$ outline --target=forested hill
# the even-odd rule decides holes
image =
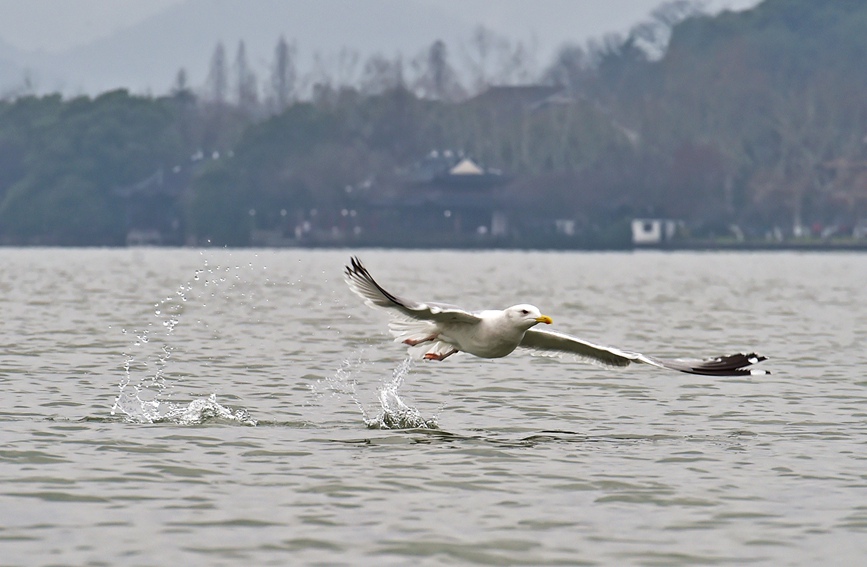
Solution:
[[[244,69],[241,44],[231,71],[222,45],[215,53],[209,86],[192,90],[181,72],[172,94],[156,97],[117,91],[93,98],[15,96],[0,102],[0,243],[122,245],[132,232],[153,234],[159,243],[251,244],[257,234],[311,240],[390,242],[453,242],[463,229],[477,236],[496,211],[501,245],[539,243],[565,226],[574,246],[619,242],[616,229],[633,217],[652,216],[681,219],[693,236],[727,235],[735,224],[737,234],[762,238],[769,232],[795,237],[851,229],[867,216],[867,3],[860,1],[767,0],[753,9],[707,16],[686,0],[666,3],[628,34],[563,48],[553,62],[534,70],[520,55],[524,46],[478,32],[472,76],[459,76],[451,61],[460,50],[436,41],[426,53],[411,60],[378,56],[364,63],[354,80],[320,71],[308,93],[292,89],[302,82],[285,42],[277,44],[273,76],[256,84]],[[440,225],[408,206],[432,198],[418,181],[417,167],[435,149],[440,156],[460,154],[503,176],[485,200],[436,196]],[[476,216],[460,224],[451,213],[463,205]]]
[[[817,69],[828,66],[860,70],[862,77],[867,71],[858,63],[867,47],[867,39],[863,32],[867,19],[867,6],[860,0],[835,0],[831,2],[818,2],[807,0],[767,0],[755,8],[741,12],[724,12],[714,17],[703,16],[690,18],[674,26],[668,53],[673,57],[689,54],[695,57],[706,57],[714,52],[747,51],[752,57],[746,64],[764,71],[782,81],[805,79]]]
[[[637,154],[651,155],[675,168],[696,169],[697,178],[683,184],[685,200],[704,184],[707,199],[716,199],[715,211],[726,211],[725,220],[758,227],[776,225],[798,231],[811,225],[850,224],[867,215],[867,152],[867,67],[863,63],[867,48],[867,3],[857,0],[818,2],[810,0],[767,0],[751,10],[689,17],[673,26],[665,56],[657,62],[647,62],[639,46],[648,33],[634,35],[607,53],[597,68],[596,98],[643,137]],[[671,211],[671,206],[657,200],[656,210]]]
[[[867,68],[862,64],[867,48],[867,4],[859,0],[836,0],[832,2],[812,2],[808,0],[767,0],[753,9],[742,12],[725,12],[715,17],[701,16],[687,19],[674,27],[665,60],[668,76],[688,80],[695,74],[697,68],[706,67],[708,72],[704,77],[716,77],[718,82],[737,85],[738,81],[756,81],[773,90],[800,89],[819,86],[825,78],[846,79],[851,85],[867,85]]]

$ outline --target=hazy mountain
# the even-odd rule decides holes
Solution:
[[[530,62],[540,69],[552,61],[554,51],[565,42],[582,42],[615,31],[625,32],[665,0],[607,0],[603,2],[577,2],[573,0],[395,0],[261,0],[245,2],[235,0],[181,0],[119,32],[110,33],[105,26],[98,26],[100,39],[60,52],[25,52],[0,41],[0,95],[20,91],[26,75],[40,92],[59,90],[67,94],[96,93],[124,86],[136,92],[164,93],[169,89],[179,68],[186,68],[190,87],[202,86],[216,42],[224,42],[228,62],[232,63],[239,40],[244,39],[250,65],[261,81],[267,79],[275,45],[280,35],[297,44],[300,70],[310,71],[317,51],[332,74],[338,74],[338,52],[345,47],[358,52],[362,61],[375,52],[390,57],[400,53],[407,61],[439,38],[447,43],[453,65],[465,64],[469,38],[480,23],[503,38],[524,42]],[[706,6],[712,11],[733,5],[741,7],[754,4],[757,0],[708,0]],[[104,18],[118,23],[105,9],[98,13],[82,13],[83,20]]]
[[[248,60],[261,79],[266,78],[275,46],[281,34],[289,41],[297,41],[300,63],[309,67],[316,51],[327,61],[336,62],[336,55],[342,47],[357,49],[363,57],[378,52],[390,57],[398,53],[413,56],[439,38],[454,46],[470,35],[472,27],[438,8],[415,0],[366,0],[362,3],[339,0],[260,0],[242,3],[234,0],[188,0],[119,33],[60,54],[23,54],[0,47],[0,90],[8,90],[10,78],[15,85],[21,83],[21,68],[32,69],[39,90],[61,89],[68,93],[86,92],[93,93],[123,86],[137,92],[161,93],[168,90],[180,67],[186,68],[191,86],[201,85],[205,80],[210,59],[217,42],[222,41],[226,47],[228,63],[232,63],[239,40],[245,40]],[[5,58],[9,69],[2,67]]]

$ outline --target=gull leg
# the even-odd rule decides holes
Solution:
[[[441,361],[450,356],[460,351],[456,349],[452,349],[452,350],[444,354],[427,353],[422,357],[426,360],[434,360]]]
[[[432,341],[438,338],[438,335],[431,335],[427,337],[419,340],[407,339],[402,342],[405,344],[411,346],[415,346],[422,343]]]

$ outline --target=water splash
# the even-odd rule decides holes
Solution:
[[[397,392],[412,369],[414,361],[410,358],[405,359],[393,372],[390,380],[383,380],[375,393],[375,399],[371,404],[375,408],[369,412],[362,400],[365,391],[359,385],[368,381],[360,382],[355,377],[370,368],[370,364],[359,357],[344,362],[333,377],[324,378],[310,388],[314,394],[321,397],[327,393],[333,397],[348,398],[359,410],[364,424],[370,429],[438,429],[436,416],[425,419],[418,409],[405,403]]]
[[[233,292],[236,283],[242,283],[241,274],[235,273],[235,281],[224,287],[230,268],[212,267],[205,258],[203,267],[196,270],[191,280],[179,286],[174,294],[154,304],[153,314],[158,320],[157,324],[149,323],[145,329],[131,331],[134,337],[130,349],[124,353],[123,376],[118,384],[119,390],[111,410],[111,416],[122,415],[126,421],[137,423],[154,423],[169,422],[181,424],[195,424],[214,421],[235,422],[247,425],[255,425],[256,421],[251,418],[246,410],[232,410],[219,404],[214,394],[183,403],[171,402],[174,386],[181,381],[179,376],[170,377],[169,372],[170,361],[175,352],[175,344],[185,344],[175,334],[184,314],[191,306],[205,308],[211,299],[223,299],[233,301]],[[194,325],[208,330],[208,323],[197,317]],[[152,333],[154,327],[163,329],[164,334]],[[122,333],[127,334],[127,330],[123,328]]]
[[[429,429],[434,429],[438,428],[436,416],[426,420],[417,408],[407,405],[399,396],[397,392],[412,369],[414,360],[407,357],[393,372],[391,380],[383,383],[379,393],[380,411],[373,419],[365,419],[365,423],[369,428],[378,429],[410,429],[414,428]]]
[[[214,393],[207,397],[195,399],[186,404],[170,402],[163,402],[157,399],[148,400],[140,398],[141,390],[123,392],[118,398],[113,413],[118,412],[123,414],[126,421],[141,424],[172,423],[182,425],[193,425],[207,423],[233,423],[242,425],[253,426],[257,425],[257,421],[252,418],[246,409],[233,410],[218,403]]]
[[[361,371],[365,363],[359,356],[358,358],[344,360],[341,367],[335,372],[334,376],[324,378],[319,380],[315,383],[310,385],[311,392],[320,399],[327,395],[333,398],[337,398],[348,397],[364,416],[366,416],[365,407],[359,399],[357,391],[358,382],[355,378],[355,374]]]

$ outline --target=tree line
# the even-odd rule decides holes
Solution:
[[[206,84],[193,89],[181,69],[169,94],[145,97],[120,90],[94,97],[18,96],[0,101],[0,243],[122,244],[132,223],[127,189],[160,172],[189,172],[185,191],[163,194],[169,206],[154,206],[152,215],[171,216],[176,240],[245,245],[253,230],[287,229],[309,222],[327,229],[344,226],[343,214],[404,190],[399,172],[434,149],[460,151],[487,166],[507,172],[510,182],[499,190],[525,224],[512,224],[523,237],[561,219],[574,220],[586,236],[638,215],[678,218],[697,236],[745,235],[760,238],[771,232],[796,237],[855,226],[867,216],[867,70],[861,63],[867,48],[867,6],[858,0],[818,3],[807,0],[766,0],[752,10],[706,15],[695,1],[678,0],[664,4],[628,33],[563,47],[548,65],[538,66],[531,47],[478,28],[457,64],[449,46],[439,40],[412,58],[374,56],[365,61],[349,50],[319,61],[310,73],[299,72],[296,45],[279,38],[267,80],[261,82],[249,64],[244,43],[239,43],[231,61],[222,43],[215,47]],[[546,86],[559,94],[540,106],[511,106],[485,94],[501,85]]]

